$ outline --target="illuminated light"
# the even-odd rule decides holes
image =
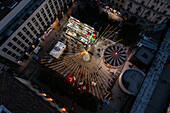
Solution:
[[[41,38],[37,39],[40,40],[41,40]]]
[[[118,53],[116,52],[114,52],[114,56],[118,56]]]
[[[33,48],[35,48],[35,45],[32,45]]]
[[[96,37],[96,35],[97,34],[93,33],[93,37]]]
[[[28,52],[26,52],[26,55],[28,55]]]
[[[53,99],[51,98],[47,98],[48,101],[53,101]]]
[[[46,96],[48,96],[44,93],[43,93],[40,95]]]
[[[20,63],[20,61],[17,62]]]
[[[61,110],[62,111],[66,111],[66,108],[63,107]]]

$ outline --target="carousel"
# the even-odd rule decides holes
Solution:
[[[107,66],[111,68],[116,68],[124,64],[127,58],[127,56],[126,49],[125,49],[120,45],[111,45],[107,47],[104,52],[104,61]]]

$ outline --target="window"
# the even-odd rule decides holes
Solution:
[[[157,24],[158,22],[158,20],[157,20],[153,23]]]
[[[45,18],[46,21],[48,21],[48,18]]]
[[[142,1],[141,3],[143,6],[144,2],[144,1]]]
[[[9,55],[13,54],[12,53],[10,50],[6,53]]]
[[[20,37],[23,35],[20,31],[17,35]]]
[[[12,40],[16,42],[18,40],[15,36]]]
[[[32,42],[28,42],[28,45],[32,44],[30,43]]]
[[[24,44],[21,44],[22,49],[24,46]]]
[[[38,13],[36,15],[38,19],[40,16],[40,14]]]
[[[32,21],[33,23],[37,21],[36,20],[33,16]]]
[[[15,58],[18,59],[19,57],[17,54]]]
[[[136,9],[139,11],[141,11],[141,7],[140,6]]]
[[[27,23],[27,24],[30,28],[32,26],[30,22]]]
[[[129,6],[131,7],[132,5],[131,1],[128,5]]]
[[[24,52],[22,51],[18,52],[21,54]]]
[[[30,29],[33,31],[34,31],[34,27],[32,25]]]
[[[36,30],[32,31],[35,33],[33,34],[37,34],[37,31]]]
[[[15,45],[11,48],[15,50],[17,47]]]
[[[2,50],[3,52],[7,52],[8,49],[7,48],[3,48]]]
[[[24,40],[27,38],[24,36],[20,37]]]
[[[150,14],[151,12],[152,11],[148,11],[147,13],[146,11],[146,14]]]
[[[41,16],[39,19],[40,23],[42,20]]]
[[[17,55],[14,53],[10,56],[15,57]]]
[[[17,44],[20,45],[21,43],[20,39],[19,41],[18,39]]]
[[[44,6],[47,10],[48,7],[46,3]]]
[[[51,5],[52,4],[51,0],[49,0],[49,4]]]
[[[51,13],[50,12],[49,17],[52,17]]]
[[[43,7],[40,11],[42,14],[44,11]]]
[[[28,31],[25,33],[28,35],[31,33]]]
[[[25,45],[24,49],[26,50],[27,48]]]
[[[54,3],[57,7],[57,1],[54,1]]]
[[[46,23],[42,22],[42,24],[41,22],[42,26]]]
[[[22,31],[23,30],[25,33],[27,31],[26,27],[23,27]]]
[[[20,50],[18,47],[16,51],[19,52]]]
[[[151,8],[152,10],[154,7],[154,5],[152,5]]]
[[[162,16],[159,16],[157,19],[161,20],[162,18]]]
[[[167,12],[168,11],[164,11],[163,14],[166,14]]]
[[[47,11],[48,15],[50,12],[49,8]]]
[[[13,45],[10,41],[7,45],[10,47]]]
[[[38,26],[38,22],[35,22],[35,26]]]
[[[169,4],[167,8],[170,8],[170,6]]]
[[[28,36],[32,39],[33,39],[33,35],[31,34]]]
[[[27,39],[25,41],[27,44],[29,40]]]

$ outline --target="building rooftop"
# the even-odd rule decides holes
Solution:
[[[0,74],[0,81],[3,81],[1,82],[0,83],[0,105],[2,105],[3,104],[7,109],[13,113],[48,113],[59,113],[56,111],[58,110],[54,108],[47,102],[33,92],[20,82],[12,76],[6,73],[4,74]]]
[[[45,1],[43,0],[39,0],[35,1],[33,0],[22,0],[9,14],[0,21],[0,45],[8,39],[22,24],[30,17],[32,13],[34,13],[37,8]]]
[[[159,80],[159,78],[163,69],[164,69],[164,65],[167,60],[168,57],[170,52],[170,45],[169,47],[170,41],[170,37],[169,39],[170,33],[170,29],[169,27],[166,35],[153,61],[152,65],[147,74],[147,76],[146,76],[139,93],[138,94],[137,99],[136,97],[135,103],[134,103],[130,113],[142,113],[146,112],[146,109],[149,102],[154,91],[157,84]]]
[[[0,3],[0,22],[13,8],[19,4],[22,0],[1,0]]]
[[[154,56],[154,54],[148,49],[144,47],[141,47],[137,52],[135,55],[136,58],[146,65],[150,65],[149,64],[152,60]]]
[[[133,95],[137,94],[140,88],[145,76],[144,72],[141,71],[141,70],[134,68],[130,68],[126,70],[121,74],[121,76],[119,78],[119,82],[121,89],[127,93],[127,94],[131,94]]]

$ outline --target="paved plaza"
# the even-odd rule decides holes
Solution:
[[[118,68],[113,69],[108,67],[105,65],[103,56],[104,54],[104,50],[110,45],[115,44],[115,42],[105,39],[107,40],[101,40],[97,41],[97,43],[90,48],[90,50],[93,54],[94,55],[90,55],[90,61],[85,61],[83,60],[83,56],[86,52],[82,45],[77,42],[76,41],[65,37],[65,35],[63,35],[63,39],[59,40],[62,41],[63,41],[63,43],[67,44],[67,48],[64,52],[60,57],[59,59],[52,58],[51,56],[45,56],[45,57],[41,59],[41,63],[50,68],[58,72],[64,76],[65,78],[69,73],[73,73],[76,77],[76,83],[77,85],[82,83],[91,85],[90,86],[90,88],[89,92],[90,92],[99,99],[103,99],[103,98],[107,93],[108,90],[111,89],[113,83],[114,83],[118,76],[115,74],[118,69]],[[96,85],[93,84],[95,83]]]

